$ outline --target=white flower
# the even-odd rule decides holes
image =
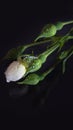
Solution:
[[[13,61],[8,67],[6,71],[5,70],[6,82],[14,81],[17,81],[23,77],[26,72],[26,69],[24,65],[18,61]]]

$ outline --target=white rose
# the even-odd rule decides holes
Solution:
[[[23,77],[26,72],[26,69],[24,65],[18,61],[13,61],[8,67],[6,71],[5,70],[6,82],[14,81],[17,81]]]

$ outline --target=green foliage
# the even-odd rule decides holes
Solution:
[[[73,23],[73,21],[69,21],[65,22],[57,22],[55,25],[57,30],[60,30],[66,25]]]
[[[62,72],[64,75],[66,68],[66,63],[69,58],[73,55],[73,46],[71,47],[67,50],[62,51],[58,57],[58,60],[62,61]]]
[[[23,78],[24,78],[23,81],[19,82],[18,83],[18,84],[22,84],[35,85],[39,83],[41,81],[49,74],[54,70],[58,63],[62,62],[62,72],[64,73],[66,68],[66,64],[67,60],[71,57],[72,54],[73,56],[73,46],[67,50],[62,51],[63,46],[65,46],[66,42],[71,39],[73,39],[73,28],[71,28],[69,32],[66,34],[62,36],[61,34],[60,36],[56,35],[57,31],[60,30],[66,25],[73,23],[73,21],[70,21],[66,22],[58,22],[54,24],[48,24],[45,26],[43,28],[38,36],[32,43],[20,46],[16,48],[12,48],[12,49],[8,51],[4,58],[5,60],[7,59],[18,60],[22,62],[26,68],[27,70]],[[55,62],[53,66],[52,64],[52,68],[51,66],[47,71],[43,73],[38,75],[39,74],[37,74],[33,72],[39,71],[43,64],[47,61],[47,57],[49,57],[52,53],[56,52],[54,51],[57,51],[56,61]],[[38,45],[43,45],[41,44],[47,43],[51,42],[52,43],[48,46],[47,44],[47,49],[43,52],[36,56],[35,56],[31,54],[24,54],[25,50],[30,47]]]
[[[17,58],[17,51],[14,47],[13,49],[9,50],[5,56],[4,59],[13,59],[13,60]]]
[[[17,83],[19,84],[23,84],[32,85],[36,85],[41,81],[44,79],[45,79],[46,76],[53,71],[54,67],[54,66],[50,68],[48,68],[50,69],[45,72],[41,74],[38,74],[34,73],[30,74],[26,77],[25,78],[23,81]]]
[[[30,73],[38,71],[42,66],[44,62],[45,64],[47,57],[51,55],[58,47],[59,49],[60,44],[57,44],[53,46],[49,48],[49,49],[42,53],[37,57],[35,57],[37,58],[32,61],[30,61],[30,65],[28,62],[28,66],[26,74],[23,76],[25,76]],[[28,59],[30,60],[30,56]]]
[[[18,58],[18,56],[20,56],[22,54],[23,50],[23,46],[18,46],[20,47],[10,49],[5,56],[4,59],[12,59],[13,60]]]
[[[40,76],[34,73],[32,74],[30,74],[25,78],[26,79],[20,82],[17,83],[19,84],[25,84],[30,85],[34,85],[38,84],[40,80]]]
[[[49,24],[45,25],[41,31],[40,35],[35,39],[35,41],[39,40],[41,38],[49,38],[55,36],[58,30],[61,30],[65,25],[73,23],[73,21],[70,21],[66,22],[58,22],[55,24]]]
[[[49,38],[55,35],[56,33],[56,26],[52,24],[47,24],[42,30],[40,34],[35,40],[36,41],[40,39],[41,38]]]

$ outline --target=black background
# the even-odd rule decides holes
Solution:
[[[20,3],[22,2],[12,3],[2,3],[0,13],[0,59],[10,48],[18,46],[19,45],[24,42],[27,43],[32,41],[37,35],[41,29],[44,25],[50,22],[63,21],[68,20],[72,20],[73,18],[73,2],[69,1],[47,1],[49,2],[43,1],[36,1],[32,2],[28,1],[26,2]],[[23,117],[28,118],[38,117],[40,118],[45,117],[47,118],[48,117],[50,113],[54,112],[72,112],[73,108],[73,61],[72,57],[69,61],[67,69],[68,69],[65,74],[65,75],[60,77],[59,82],[55,85],[56,87],[50,91],[49,89],[50,92],[46,101],[43,105],[39,105],[39,101],[41,98],[43,94],[41,94],[41,89],[39,86],[40,92],[39,90],[35,89],[31,87],[28,93],[21,96],[18,96],[18,95],[14,97],[9,95],[9,86],[12,85],[15,87],[15,84],[6,85],[4,77],[1,76],[2,72],[3,72],[1,68],[0,81],[0,112],[3,117],[9,116],[12,117]],[[48,79],[47,79],[44,84],[44,87],[46,87]],[[52,77],[53,76],[49,77],[51,79]],[[38,92],[38,91],[39,91],[39,95]],[[8,89],[7,87],[8,85]]]

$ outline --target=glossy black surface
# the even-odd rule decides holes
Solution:
[[[21,117],[19,116],[28,117],[40,117],[40,118],[49,116],[49,111],[50,113],[55,112],[72,112],[73,108],[73,56],[72,56],[67,65],[67,69],[65,74],[61,76],[60,66],[50,75],[46,78],[43,82],[36,86],[17,86],[17,85],[13,83],[7,84],[5,81],[4,73],[7,63],[4,63],[0,68],[0,115],[3,116],[12,116]],[[49,5],[46,3],[35,3],[29,4],[25,2],[25,6],[19,4],[19,6],[15,5],[14,9],[12,5],[10,5],[8,10],[7,6],[2,8],[0,30],[0,37],[1,35],[0,42],[0,59],[10,48],[15,47],[24,43],[30,43],[37,35],[41,29],[44,25],[50,22],[55,22],[59,20],[64,21],[73,19],[73,9],[72,7],[73,3],[69,2],[65,3],[66,2],[60,3],[60,2],[52,4],[52,2],[49,3]],[[44,49],[45,45],[44,44],[41,48],[36,47],[36,54]],[[72,26],[68,26],[68,28],[64,28],[64,32],[71,27],[73,26],[71,25]],[[50,57],[50,61],[47,62],[51,63],[53,57]],[[47,68],[48,63],[44,66]],[[70,45],[71,43],[72,45],[73,41],[70,41]]]

